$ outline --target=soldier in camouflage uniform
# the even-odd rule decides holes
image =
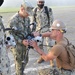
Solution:
[[[4,35],[5,37],[5,34],[3,30],[4,28],[2,20],[2,16],[0,16],[0,75],[11,75],[10,67],[10,63],[7,51],[5,50],[8,48],[6,48],[4,40],[5,39]],[[1,0],[0,2],[0,6],[3,4],[4,0]]]
[[[10,72],[11,72],[10,69],[10,63],[7,51],[5,50],[7,49],[5,45],[4,38],[5,34],[3,30],[4,28],[2,20],[2,16],[0,16],[0,75],[11,75]]]
[[[16,33],[17,34],[13,33],[15,32],[9,31],[11,35],[12,34],[14,36],[16,43],[16,47],[13,47],[11,50],[14,56],[15,61],[16,75],[23,75],[24,73],[23,72],[25,68],[27,63],[28,63],[28,53],[26,56],[27,50],[28,47],[24,46],[25,43],[23,42],[25,41],[24,38],[20,38],[24,36],[20,35],[23,34],[25,36],[30,33],[31,33],[30,26],[29,28],[30,22],[30,21],[29,17],[28,17],[31,11],[31,5],[26,5],[29,4],[25,2],[25,3],[22,4],[18,13],[17,13],[11,18],[9,22],[9,26],[7,27],[14,28],[15,28],[20,31],[21,34]],[[25,58],[25,63],[22,63],[22,62]],[[16,35],[18,34],[19,36]]]
[[[35,30],[37,31],[40,30],[39,32],[42,33],[43,32],[49,31],[50,26],[52,23],[53,22],[53,13],[51,8],[48,8],[48,7],[44,6],[45,1],[44,0],[37,0],[37,7],[33,9],[33,11],[34,13],[33,13],[33,18],[32,19],[34,20],[32,22],[36,22],[36,27],[33,27],[33,31],[35,31]],[[48,51],[50,47],[49,47],[50,46],[52,47],[54,44],[53,40],[49,38],[43,38],[43,41],[42,44],[40,46],[40,48],[44,50],[44,47],[42,46],[43,45],[43,43],[47,45],[46,49],[47,48]],[[41,58],[37,60],[38,63],[41,63],[43,61],[42,58]],[[46,10],[45,7],[46,7]],[[51,41],[49,42],[49,41]],[[42,27],[43,27],[43,28]],[[41,29],[42,28],[42,29]],[[41,30],[40,30],[41,29]],[[45,43],[44,42],[45,42]]]

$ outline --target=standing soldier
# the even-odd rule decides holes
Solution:
[[[2,16],[0,16],[0,75],[10,75],[10,62],[8,57],[8,53],[7,53],[5,44],[4,40],[4,36],[5,34],[3,30],[4,28],[2,20]]]
[[[6,49],[5,42],[4,43],[4,38],[5,34],[3,29],[4,29],[3,23],[2,20],[2,16],[0,16],[0,75],[11,75],[10,72],[11,72],[10,69],[10,63]],[[4,0],[1,0],[0,2],[0,6],[3,4]]]
[[[34,25],[33,27],[33,31],[36,31],[34,30],[39,31],[41,32],[40,33],[44,32],[49,31],[50,25],[52,24],[53,20],[53,14],[52,9],[47,7],[48,6],[44,6],[45,1],[43,0],[37,0],[37,7],[33,9],[34,14],[33,12],[33,19],[32,17],[33,21],[32,22],[36,23],[36,28]],[[48,51],[51,46],[52,47],[54,42],[52,42],[54,41],[49,38],[47,38],[42,40],[44,41],[45,40],[47,46],[48,45],[49,46],[50,44],[50,47],[48,47],[47,48]],[[39,63],[40,63],[44,60],[40,57],[41,58],[36,61]],[[41,46],[39,47],[44,50],[43,45],[44,42],[42,42]],[[40,30],[40,29],[41,29],[42,30]],[[49,41],[50,41],[50,42],[49,43]]]
[[[19,35],[18,37],[16,32],[16,35],[13,31],[9,31],[9,33],[13,35],[15,39],[16,43],[16,47],[13,47],[11,50],[14,56],[15,62],[16,75],[24,75],[23,71],[24,71],[25,68],[27,63],[28,63],[28,54],[26,54],[27,52],[27,48],[29,47],[24,46],[25,42],[24,44],[25,41],[24,38],[19,38],[23,35],[17,34]],[[30,26],[29,28],[30,22],[30,21],[29,17],[28,17],[31,11],[32,6],[28,3],[26,2],[22,4],[21,5],[19,12],[14,15],[11,19],[9,23],[9,27],[11,28],[15,28],[20,31],[20,33],[24,35],[25,36],[30,33],[31,33]],[[21,62],[25,59],[25,63]]]

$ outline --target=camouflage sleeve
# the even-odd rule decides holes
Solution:
[[[9,35],[13,35],[17,43],[22,43],[22,39],[19,37],[20,35],[19,33],[15,33],[17,32],[10,30],[12,31],[8,31],[7,34]],[[8,28],[13,28],[13,27],[17,28],[18,21],[14,19],[13,19],[9,21]],[[18,35],[19,35],[19,36],[18,36]]]
[[[35,18],[36,15],[35,10],[36,8],[33,9],[33,14],[31,18],[31,21],[33,22],[31,22],[33,25],[32,31],[35,31],[36,29],[36,16]]]
[[[31,34],[30,23],[30,18],[28,16],[28,25],[27,29],[28,27],[27,32],[29,34]]]
[[[51,8],[49,8],[49,12],[50,22],[50,27],[52,24],[54,19],[53,14],[53,12]]]
[[[4,27],[2,19],[3,19],[1,15],[0,18],[0,24],[1,28],[5,29],[4,28]]]
[[[35,12],[36,7],[35,9],[34,7],[33,11],[32,22],[35,22],[35,17],[34,17],[36,13]]]

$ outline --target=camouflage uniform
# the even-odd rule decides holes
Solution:
[[[45,8],[44,7],[40,10],[39,11],[38,7],[34,8],[33,11],[34,13],[36,8],[37,8],[35,19],[33,15],[33,21],[34,23],[36,17],[36,31],[37,31],[41,28],[43,29],[38,32],[42,33],[48,31],[49,31],[50,26],[52,24],[53,20],[53,14],[52,10],[48,8],[50,20],[50,25],[48,23],[48,17],[46,13],[45,12]],[[46,40],[46,45],[52,44],[48,42],[52,40],[49,38],[47,38],[42,41]],[[41,27],[46,26],[43,28]],[[41,48],[43,48],[42,46]],[[48,25],[48,26],[47,27],[47,25]],[[48,47],[47,46],[47,48],[48,48]]]
[[[46,31],[50,31],[50,29],[49,29],[52,23],[53,23],[53,19],[55,19],[53,18],[53,12],[52,12],[52,9],[47,7],[48,8],[48,12],[49,12],[49,19],[47,13],[45,12],[46,10],[45,10],[45,6],[40,11],[39,8],[37,7],[33,9],[33,15],[35,15],[36,14],[36,16],[35,17],[33,16],[33,18],[32,19],[34,20],[32,22],[35,22],[35,19],[36,19],[36,27],[33,28],[36,28],[36,31],[39,31],[40,33],[46,32]],[[45,37],[45,38],[43,38],[42,44],[40,45],[40,48],[44,50],[45,49],[45,50],[48,50],[49,53],[50,47],[54,45],[54,40],[50,39],[49,37]],[[52,61],[50,61],[50,64],[53,66],[54,65]],[[39,60],[36,61],[39,62],[42,61],[40,59],[42,59],[40,58]],[[37,8],[37,10],[35,14],[35,10],[36,10],[36,8]],[[43,46],[43,45],[47,45],[47,47]],[[51,21],[48,21],[48,19]],[[41,30],[39,31],[40,28]],[[51,23],[49,24],[49,22]],[[35,29],[33,30],[34,31]],[[44,26],[46,26],[44,27]],[[42,29],[41,28],[42,28]]]
[[[51,67],[49,68],[39,69],[38,71],[38,75],[71,75],[73,72],[69,70],[59,69],[56,67]]]
[[[28,54],[27,57],[26,55],[27,47],[22,44],[22,39],[25,39],[23,38],[19,38],[22,37],[22,36],[20,33],[18,37],[17,34],[13,34],[15,33],[11,31],[10,32],[14,37],[17,44],[16,43],[16,47],[11,49],[12,52],[14,56],[15,61],[16,75],[22,75],[23,72],[25,67],[28,62]],[[29,25],[30,21],[28,17],[26,18],[24,18],[20,17],[18,13],[16,13],[12,18],[10,21],[9,27],[10,25],[11,28],[16,27],[19,31],[20,29],[20,31],[25,37],[29,32],[30,34],[30,30]],[[26,57],[26,62],[23,64],[22,63],[22,62],[25,58]],[[21,37],[19,37],[19,36],[20,36]]]
[[[72,71],[64,70],[65,69],[60,69],[53,67],[51,68],[50,69],[50,75],[71,75],[72,73]]]
[[[4,35],[5,35],[3,31],[3,27],[4,29],[3,25],[1,15],[0,18],[0,75],[11,75],[10,72],[10,62],[8,57],[8,53],[7,53],[5,44],[4,39]]]
[[[61,75],[71,75],[72,73],[72,71],[64,70],[60,70]]]

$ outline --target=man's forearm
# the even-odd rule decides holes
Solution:
[[[41,55],[45,55],[45,54],[37,45],[35,48],[37,52]]]
[[[41,34],[43,38],[44,37],[50,37],[50,32],[46,32]]]
[[[37,50],[37,51],[45,61],[49,61],[45,53],[37,46],[35,49]]]

